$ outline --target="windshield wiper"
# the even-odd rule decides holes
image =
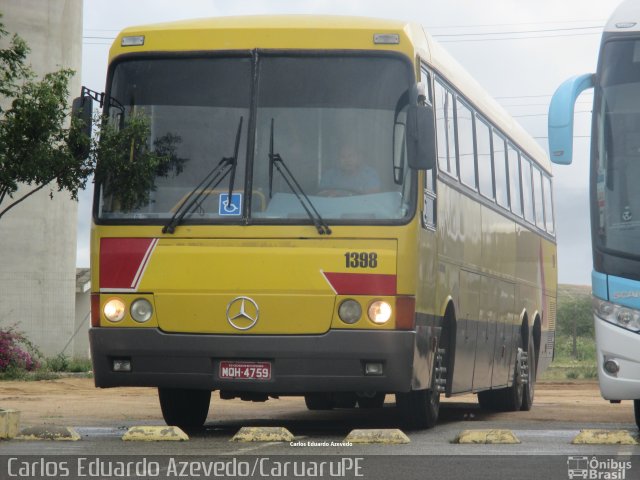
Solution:
[[[274,166],[282,176],[287,184],[298,200],[316,228],[319,234],[325,234],[330,235],[332,232],[329,226],[322,217],[302,188],[297,181],[278,153],[274,153],[274,120],[272,117],[271,122],[269,160],[269,198],[273,197],[272,196],[273,170]]]
[[[231,202],[237,166],[237,160],[239,149],[242,125],[243,121],[243,117],[241,115],[236,135],[235,143],[234,154],[232,158],[231,170],[229,184],[229,189],[227,202]]]
[[[182,204],[178,207],[169,221],[162,227],[162,233],[167,233],[174,234],[176,226],[180,224],[186,215],[195,210],[200,206],[202,202],[221,181],[231,172],[233,176],[230,183],[230,193],[227,202],[231,202],[231,195],[237,162],[241,129],[244,117],[240,117],[236,137],[234,153],[232,157],[223,157],[219,162],[202,180],[199,184],[190,191]]]

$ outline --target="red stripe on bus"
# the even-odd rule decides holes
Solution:
[[[397,291],[396,280],[396,275],[379,274],[346,273],[328,272],[323,273],[338,295],[395,295]]]
[[[155,239],[151,238],[102,238],[100,242],[100,271],[99,280],[101,289],[130,289],[135,288],[134,281],[141,267],[147,253],[151,247]]]

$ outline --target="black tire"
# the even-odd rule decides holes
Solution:
[[[490,411],[499,411],[503,412],[512,411],[517,411],[522,408],[524,391],[524,385],[518,381],[519,369],[518,359],[516,356],[513,373],[512,386],[504,388],[484,391],[478,393],[478,401],[481,408]]]
[[[438,421],[440,402],[440,393],[436,387],[437,385],[436,378],[441,378],[442,373],[436,368],[447,364],[446,359],[446,352],[437,347],[431,378],[431,385],[429,389],[421,390],[416,390],[405,393],[396,393],[396,408],[399,410],[404,426],[409,429],[429,429],[434,427]],[[443,351],[442,356],[439,352]]]
[[[384,404],[385,398],[386,397],[385,393],[377,393],[372,396],[359,396],[357,401],[359,408],[368,409],[373,409],[382,408]]]
[[[527,335],[529,336],[527,352],[528,353],[527,368],[527,382],[523,387],[523,396],[521,408],[522,411],[528,411],[532,408],[534,399],[536,376],[536,353],[532,334]]]
[[[636,399],[635,401],[634,399],[634,407],[635,421],[638,428],[640,429],[640,400]]]
[[[307,409],[312,411],[321,410],[332,410],[334,407],[334,403],[332,398],[330,394],[324,393],[315,393],[311,394],[308,394],[304,396]]]
[[[207,390],[182,389],[164,388],[158,388],[159,399],[163,417],[168,426],[176,426],[188,430],[200,428],[204,425],[208,414],[211,396],[211,391]]]
[[[440,394],[433,389],[425,389],[396,394],[396,407],[399,411],[401,416],[403,425],[408,429],[428,429],[432,428],[436,425],[439,414],[440,398]]]

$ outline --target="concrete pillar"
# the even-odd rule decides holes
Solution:
[[[77,204],[65,193],[57,192],[54,184],[51,189],[45,188],[25,201],[0,219],[0,327],[15,324],[46,356],[54,355],[60,352],[74,332],[76,233]],[[25,39],[31,49],[29,60],[34,70],[40,75],[63,68],[70,68],[78,72],[70,84],[71,97],[77,95],[80,89],[80,79],[82,40],[82,0],[1,0],[0,11],[3,15],[2,21],[9,32],[18,34]],[[22,193],[31,190],[24,185],[16,194],[16,198]],[[54,196],[53,201],[49,197],[51,190]]]

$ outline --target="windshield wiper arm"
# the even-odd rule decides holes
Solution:
[[[271,199],[272,193],[273,167],[275,167],[284,179],[287,184],[298,200],[316,228],[319,234],[325,234],[330,235],[332,232],[329,226],[322,217],[302,188],[295,178],[278,153],[274,153],[274,120],[272,117],[271,122],[269,160],[269,196]]]
[[[236,143],[233,157],[223,157],[219,162],[202,180],[198,185],[191,190],[183,202],[176,210],[174,214],[169,221],[162,229],[162,233],[167,233],[174,234],[176,226],[180,224],[186,215],[191,211],[198,207],[211,190],[213,189],[231,172],[235,173],[235,167],[237,163],[237,158],[239,146],[239,140],[243,117],[241,117],[236,137]],[[231,195],[229,195],[228,202],[231,202]]]
[[[229,190],[227,202],[231,202],[232,198],[233,189],[235,180],[235,175],[237,167],[237,159],[238,157],[241,132],[243,121],[243,117],[241,116],[237,130],[235,142],[234,154],[232,158],[230,179],[229,182]]]

